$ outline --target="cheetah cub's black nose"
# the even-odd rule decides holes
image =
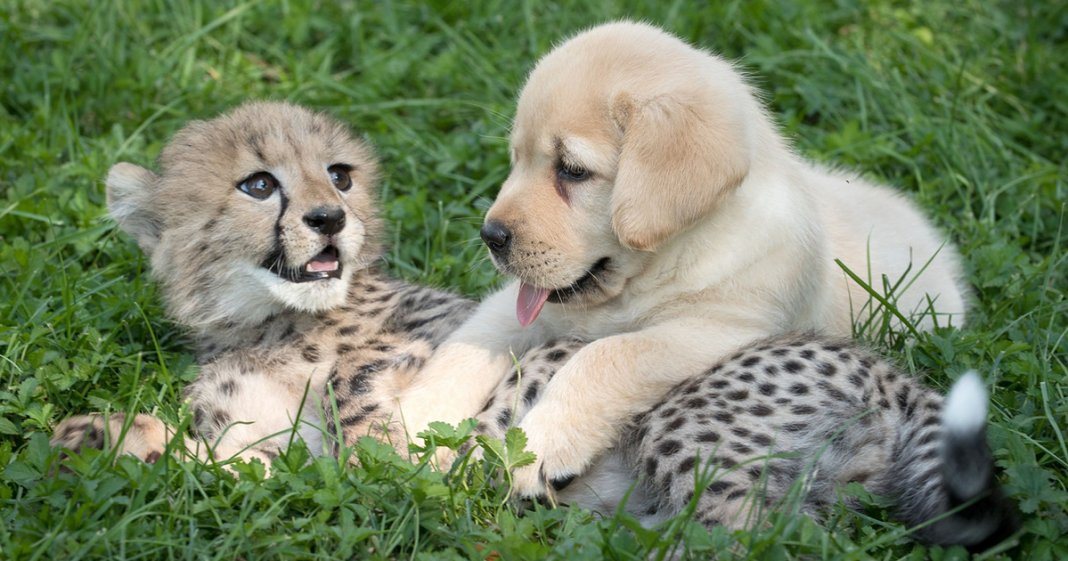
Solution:
[[[489,221],[483,225],[480,231],[481,238],[493,253],[498,255],[506,253],[510,247],[511,237],[510,231],[502,223],[495,221]]]
[[[344,210],[340,207],[318,207],[306,213],[303,217],[303,221],[312,229],[324,235],[332,235],[342,230],[345,225],[345,217]]]

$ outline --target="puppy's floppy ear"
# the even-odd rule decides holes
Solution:
[[[690,226],[713,209],[722,198],[742,182],[749,170],[750,160],[744,126],[733,116],[722,114],[728,110],[699,93],[665,94],[639,103],[624,92],[613,97],[610,113],[624,135],[611,203],[614,231],[623,244],[632,249],[651,251],[672,235]]]
[[[162,224],[157,212],[158,204],[155,193],[159,177],[151,171],[136,165],[127,163],[118,163],[111,168],[106,179],[108,209],[111,216],[125,232],[132,236],[146,254],[151,255],[159,240]]]

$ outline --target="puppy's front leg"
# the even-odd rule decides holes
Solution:
[[[393,421],[403,421],[405,431],[410,439],[427,428],[430,422],[441,421],[454,424],[477,415],[490,394],[504,376],[512,370],[513,356],[521,356],[530,346],[538,341],[541,331],[533,326],[525,330],[521,329],[513,314],[517,288],[512,285],[486,298],[473,315],[437,349],[426,365],[416,376],[412,384],[397,400]]]
[[[542,398],[519,424],[528,437],[528,449],[538,455],[535,464],[514,471],[513,487],[520,496],[531,497],[545,495],[547,483],[559,489],[584,472],[595,458],[616,443],[630,420],[660,402],[665,394],[678,383],[703,372],[735,350],[767,335],[767,331],[753,327],[747,329],[699,320],[680,320],[653,326],[641,331],[608,337],[594,342],[579,351],[550,381]]]

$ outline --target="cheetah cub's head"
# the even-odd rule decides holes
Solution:
[[[175,320],[200,331],[222,324],[251,326],[285,309],[318,312],[343,304],[353,273],[375,260],[378,225],[372,191],[378,167],[370,147],[352,137],[347,128],[330,118],[287,103],[248,103],[212,120],[191,122],[178,132],[161,153],[159,174],[129,163],[118,163],[111,169],[106,180],[109,212],[122,229],[134,237],[151,261],[152,274],[161,282],[170,313]]]

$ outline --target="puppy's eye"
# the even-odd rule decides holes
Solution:
[[[350,173],[352,168],[349,166],[342,164],[336,164],[331,166],[327,169],[332,183],[339,191],[347,191],[351,188],[352,184]]]
[[[257,172],[237,184],[236,188],[241,191],[259,200],[267,199],[279,186],[277,179],[267,172]]]
[[[591,177],[590,171],[582,167],[564,164],[560,164],[557,171],[559,179],[569,182],[581,182],[587,180]]]

